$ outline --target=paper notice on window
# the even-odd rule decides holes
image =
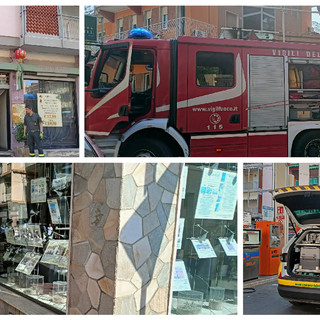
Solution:
[[[200,241],[195,239],[191,239],[192,243],[199,258],[200,259],[209,258],[213,258],[217,257],[215,252],[209,240],[210,239],[203,240],[205,241]]]
[[[224,238],[219,238],[220,243],[224,251],[227,256],[237,256],[237,244],[235,240],[236,239],[232,239],[232,240],[228,242],[228,239]]]
[[[50,213],[51,219],[52,224],[61,224],[62,222],[60,213],[60,209],[59,208],[57,199],[48,199],[47,201]]]
[[[182,177],[182,184],[181,195],[181,199],[185,199],[186,193],[187,178],[188,174],[188,166],[185,165],[183,168]]]
[[[177,249],[180,250],[182,245],[183,233],[184,228],[185,218],[180,218],[179,221],[179,227],[177,237]]]
[[[26,113],[25,108],[25,104],[23,103],[19,104],[19,103],[17,104],[12,104],[12,125],[14,126],[24,122],[24,117]]]
[[[233,220],[233,218],[237,200],[237,174],[232,172],[227,172],[214,169],[204,168],[196,209],[195,216],[196,219],[210,219],[229,220]]]
[[[191,289],[187,273],[184,262],[182,260],[178,260],[175,262],[174,271],[173,290],[174,291],[182,291],[191,290]]]
[[[32,179],[31,182],[31,203],[41,203],[46,202],[46,195],[47,191],[46,184],[46,178],[44,177],[45,178]]]
[[[37,96],[38,108],[38,112],[42,119],[44,127],[61,127],[63,126],[62,121],[62,111],[61,96],[60,94],[38,93]]]

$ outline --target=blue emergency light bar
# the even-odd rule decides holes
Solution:
[[[150,31],[143,28],[135,28],[130,31],[128,38],[139,39],[153,39],[153,35]]]

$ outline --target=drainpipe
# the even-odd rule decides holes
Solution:
[[[20,46],[23,46],[25,44],[26,28],[26,6],[21,6],[21,33]]]
[[[286,32],[285,27],[285,6],[283,6],[282,13],[282,30],[283,38],[283,42],[286,42],[285,33]]]
[[[61,47],[64,48],[64,32],[63,23],[62,10],[61,6],[57,6],[58,22],[59,30],[59,34],[61,41]]]

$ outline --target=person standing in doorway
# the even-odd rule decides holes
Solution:
[[[39,157],[44,157],[43,146],[42,148],[43,130],[43,123],[41,118],[38,113],[33,112],[32,106],[28,104],[26,104],[25,111],[26,109],[26,114],[24,118],[24,138],[27,138],[27,142],[29,149],[29,156],[31,157],[35,157],[35,145],[37,148]]]

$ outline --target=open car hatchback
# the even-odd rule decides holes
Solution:
[[[276,189],[273,193],[274,200],[283,205],[292,223],[300,229],[296,233],[283,248],[281,261],[278,274],[278,291],[281,296],[293,304],[306,303],[320,304],[320,186],[300,186],[298,187]]]

